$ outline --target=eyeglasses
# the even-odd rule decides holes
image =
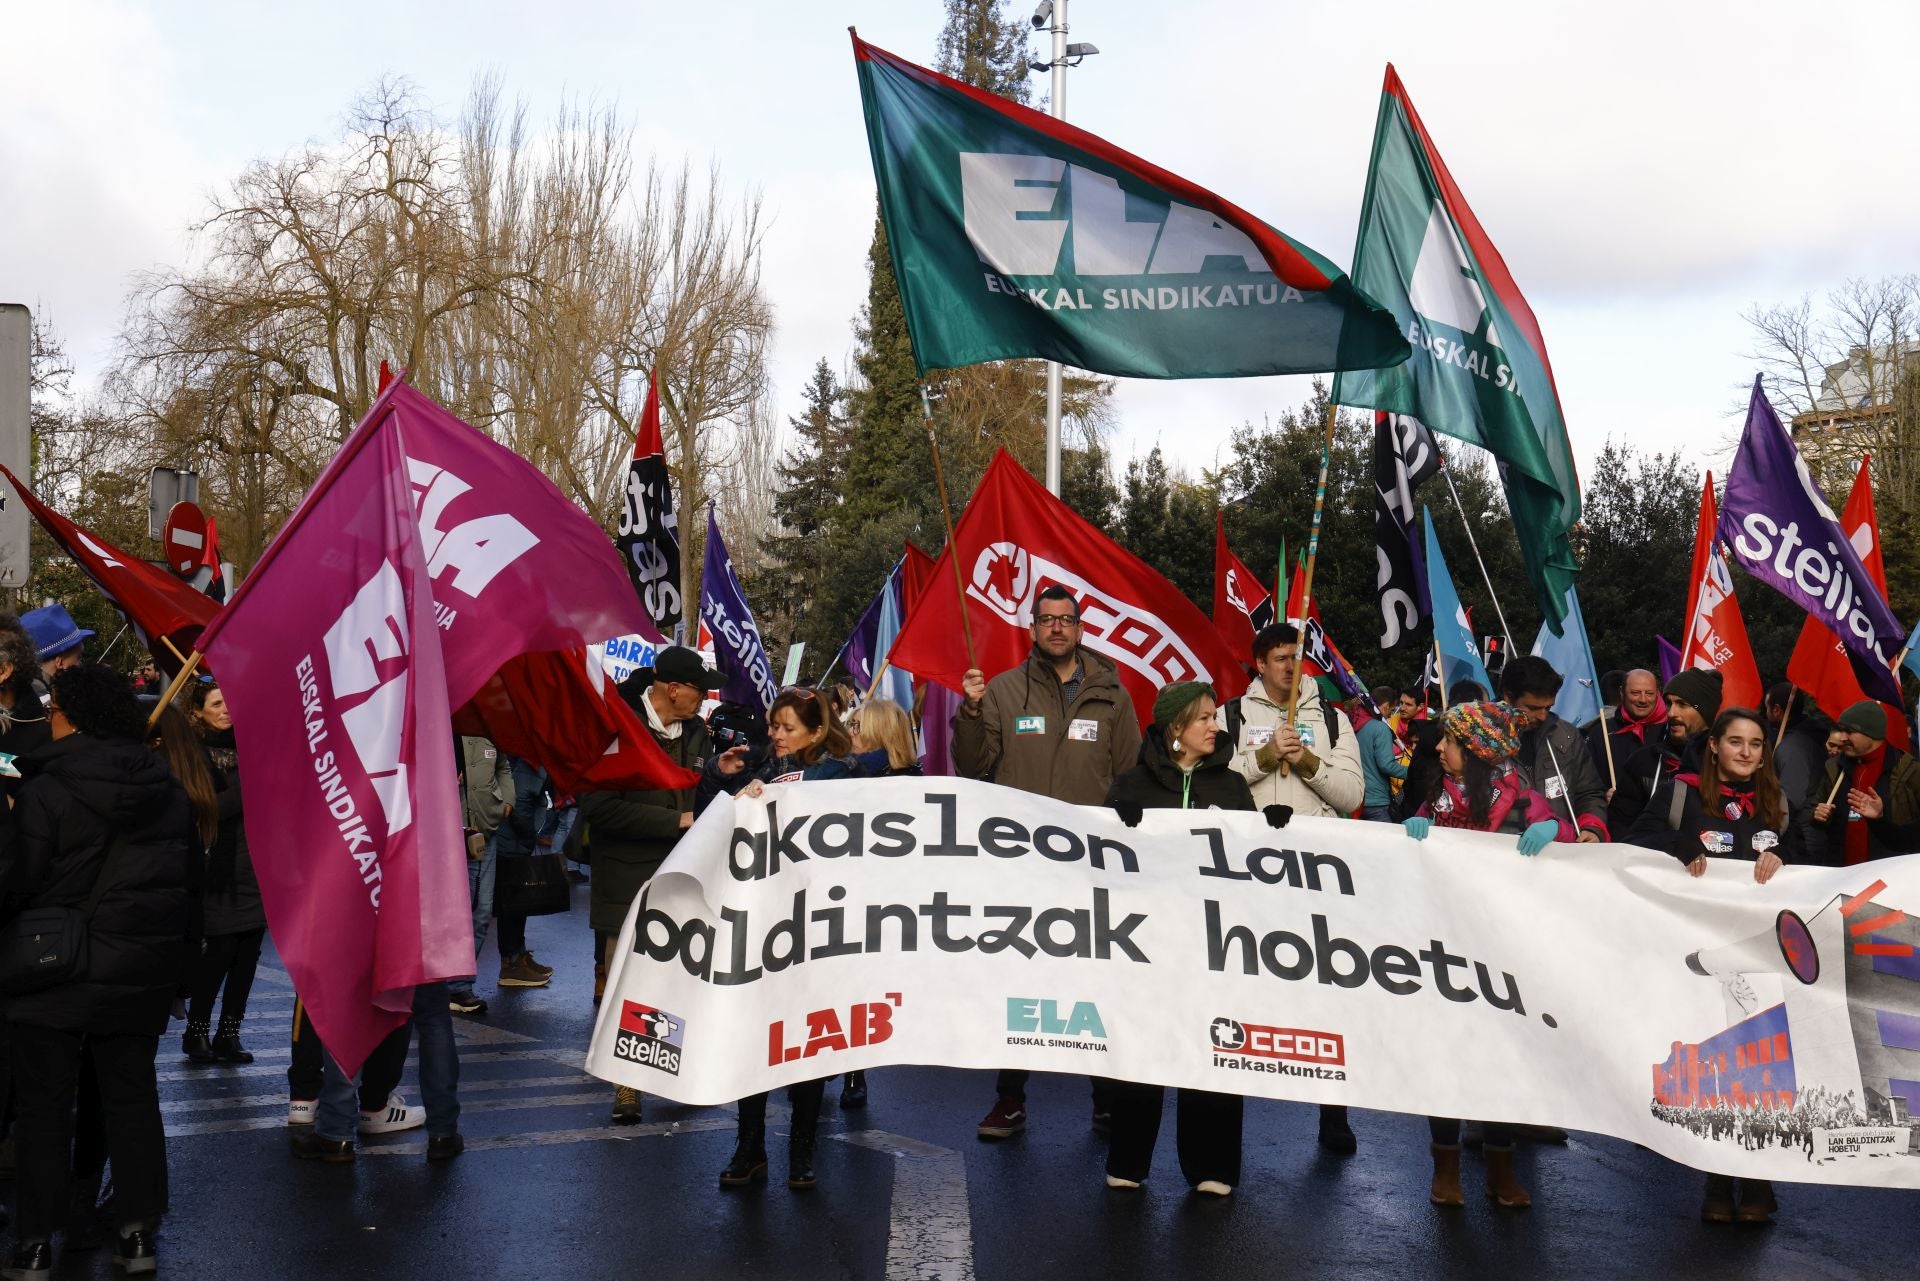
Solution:
[[[812,701],[818,697],[818,692],[810,688],[799,686],[788,686],[780,691],[782,695],[790,694],[807,701]]]
[[[1080,621],[1078,614],[1049,614],[1034,616],[1034,626],[1038,629],[1047,629],[1066,630],[1078,625]]]

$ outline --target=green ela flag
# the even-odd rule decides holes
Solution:
[[[1160,378],[1226,377],[1377,368],[1406,360],[1410,351],[1391,314],[1363,295],[1330,262],[1223,199],[1079,129],[865,44],[854,36],[854,50],[882,216],[919,372],[1010,358],[1042,358],[1107,375]]]
[[[1577,570],[1568,535],[1581,513],[1579,483],[1548,357],[1535,317],[1444,164],[1392,66],[1388,65],[1354,256],[1353,279],[1362,290],[1388,304],[1413,350],[1411,359],[1391,369],[1341,373],[1334,381],[1334,402],[1413,416],[1432,430],[1481,446],[1495,456],[1529,576],[1542,613],[1557,636]]]

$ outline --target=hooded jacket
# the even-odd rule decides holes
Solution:
[[[26,758],[30,770],[13,812],[17,832],[0,915],[8,919],[29,908],[83,906],[103,873],[102,890],[88,925],[88,947],[82,972],[71,981],[6,1000],[6,1018],[12,1022],[79,1033],[159,1035],[166,1029],[171,1004],[188,962],[199,876],[196,834],[188,798],[163,759],[140,743],[73,734],[39,748]],[[117,833],[124,841],[111,869],[105,864]]]
[[[1246,779],[1257,807],[1278,803],[1292,807],[1296,817],[1349,816],[1362,804],[1365,787],[1360,764],[1357,736],[1343,711],[1323,700],[1317,681],[1305,680],[1301,686],[1294,720],[1308,749],[1318,759],[1310,777],[1302,770],[1291,767],[1283,774],[1260,763],[1260,748],[1272,741],[1274,730],[1285,720],[1286,708],[1266,699],[1263,685],[1258,683],[1246,694],[1222,706],[1216,718],[1224,733],[1237,722],[1237,731],[1233,734],[1234,768]],[[1229,711],[1238,703],[1237,714]]]
[[[696,788],[676,790],[596,791],[580,796],[580,814],[592,852],[592,876],[590,882],[590,925],[595,931],[618,932],[622,927],[632,901],[682,837],[681,816],[695,812]],[[646,722],[658,745],[672,763],[686,769],[701,769],[712,755],[713,745],[706,725],[696,717],[678,723],[678,735],[669,736]]]
[[[1144,736],[1137,764],[1114,780],[1105,803],[1111,808],[1124,801],[1136,804],[1142,809],[1191,809],[1254,810],[1253,796],[1244,778],[1233,768],[1234,746],[1223,732],[1218,736],[1213,754],[1197,763],[1189,776],[1173,761],[1164,735],[1156,730]]]
[[[244,820],[244,801],[232,728],[222,731],[201,730],[200,740],[205,748],[218,800],[218,828],[212,849],[207,852],[202,901],[202,933],[208,937],[244,934],[267,927],[263,898],[252,862]]]
[[[1112,664],[1082,646],[1075,652],[1082,668],[1082,685],[1069,705],[1052,663],[1035,647],[1023,663],[991,679],[978,716],[969,716],[963,703],[953,718],[952,757],[960,774],[1074,804],[1101,805],[1115,778],[1138,761],[1141,737],[1136,711]]]

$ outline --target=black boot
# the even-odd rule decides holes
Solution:
[[[242,1046],[239,1039],[240,1018],[223,1014],[220,1020],[217,1034],[211,1043],[211,1053],[216,1062],[232,1064],[251,1064],[254,1060],[254,1055]]]
[[[814,1165],[815,1138],[811,1130],[803,1135],[797,1126],[789,1142],[788,1186],[792,1189],[801,1190],[813,1188],[817,1182]]]
[[[750,1120],[743,1115],[739,1127],[736,1147],[728,1164],[718,1176],[721,1187],[735,1187],[744,1186],[766,1179],[768,1162],[765,1146],[764,1122]]]
[[[1343,1155],[1355,1152],[1357,1148],[1357,1140],[1348,1122],[1346,1106],[1341,1105],[1320,1105],[1319,1114],[1318,1143],[1325,1150]]]
[[[844,1074],[839,1101],[840,1108],[849,1110],[863,1108],[868,1101],[868,1091],[864,1071],[857,1071]]]
[[[816,1137],[826,1083],[825,1078],[792,1086],[788,1091],[791,1109],[788,1187],[795,1189],[813,1188],[817,1180],[813,1167]]]
[[[211,1063],[217,1061],[209,1040],[210,1020],[203,1018],[196,1019],[190,1018],[181,1043],[182,1052],[192,1063]]]

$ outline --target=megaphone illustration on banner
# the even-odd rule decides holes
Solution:
[[[1712,948],[1698,950],[1685,957],[1688,968],[1697,975],[1719,979],[1726,987],[1728,995],[1748,1016],[1758,1011],[1758,999],[1745,977],[1761,973],[1791,976],[1804,985],[1813,986],[1820,978],[1820,955],[1807,921],[1791,910],[1781,910],[1770,927],[1748,937]]]

